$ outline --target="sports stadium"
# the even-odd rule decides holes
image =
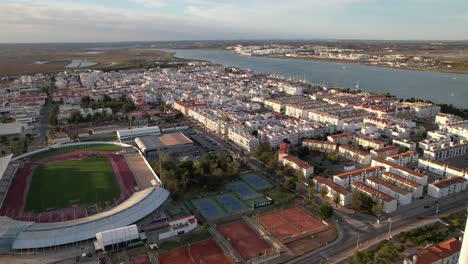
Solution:
[[[94,238],[97,233],[133,224],[160,208],[169,196],[169,192],[163,188],[160,180],[137,148],[126,144],[110,142],[86,142],[80,143],[58,145],[38,150],[13,158],[9,156],[0,158],[0,252],[16,250],[45,248],[70,244]]]

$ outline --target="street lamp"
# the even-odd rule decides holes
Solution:
[[[388,220],[390,224],[389,225],[388,238],[390,241],[391,237],[391,230],[392,222],[391,218],[388,218]]]

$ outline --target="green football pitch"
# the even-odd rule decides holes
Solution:
[[[26,211],[35,212],[41,212],[53,208],[65,208],[77,204],[84,206],[113,200],[118,198],[120,194],[120,190],[109,159],[105,158],[88,158],[80,160],[73,160],[56,162],[48,164],[43,164],[36,168],[33,174],[27,198],[26,207]]]

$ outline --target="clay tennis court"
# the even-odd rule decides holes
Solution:
[[[179,248],[166,252],[159,254],[158,258],[160,264],[199,264],[206,263],[227,264],[231,263],[219,247],[214,240],[205,240],[186,247]]]
[[[267,243],[253,230],[243,221],[236,222],[224,225],[217,229],[245,260],[249,260],[255,257],[269,253],[274,249]]]
[[[324,225],[310,216],[301,209],[297,207],[293,207],[276,211],[256,217],[256,222],[282,242],[285,243],[291,242],[304,237],[312,235],[325,230]]]

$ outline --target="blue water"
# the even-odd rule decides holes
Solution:
[[[468,108],[468,74],[458,74],[408,70],[371,66],[354,63],[344,63],[308,60],[283,59],[259,57],[248,57],[237,55],[229,51],[211,50],[175,50],[177,57],[191,59],[204,60],[228,66],[252,70],[258,73],[270,73],[298,79],[304,79],[317,83],[355,89],[357,83],[361,90],[370,92],[383,93],[387,92],[404,99],[413,97],[428,100],[435,102],[452,104],[458,107]]]

